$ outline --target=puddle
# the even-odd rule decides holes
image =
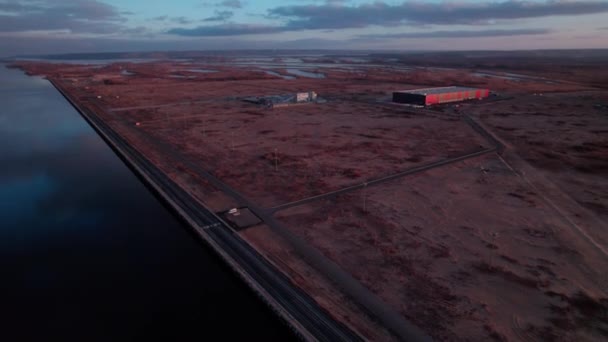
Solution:
[[[293,76],[283,75],[273,71],[268,70],[264,70],[264,72],[270,75],[277,76],[275,77],[280,77],[287,80],[292,80],[296,78]]]
[[[477,77],[494,78],[496,78],[509,80],[518,81],[522,81],[522,78],[517,76],[506,76],[494,74],[487,73],[481,72],[475,72],[471,74]]]
[[[214,73],[218,72],[217,70],[201,69],[188,69],[184,71],[199,73]]]
[[[287,73],[288,73],[299,76],[311,78],[325,78],[325,74],[319,73],[315,73],[301,70],[297,69],[286,69]]]
[[[191,76],[175,75],[169,75],[168,77],[172,78],[185,79],[192,79],[196,78],[195,76]]]

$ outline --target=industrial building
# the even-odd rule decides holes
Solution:
[[[482,99],[489,96],[489,90],[487,89],[470,88],[466,87],[451,86],[449,87],[445,87],[429,88],[408,90],[393,92],[393,102],[426,106],[445,103],[461,101],[472,99]]]
[[[247,102],[248,102],[262,105],[269,108],[281,107],[286,106],[298,104],[315,103],[321,103],[325,102],[323,99],[319,98],[316,92],[311,91],[309,92],[301,92],[293,94],[277,95],[273,95],[261,97],[247,97],[242,99]]]

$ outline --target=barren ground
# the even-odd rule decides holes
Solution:
[[[591,91],[570,94],[556,93],[543,94],[542,96],[526,95],[517,96],[517,100],[498,102],[489,108],[485,106],[471,107],[470,113],[476,114],[499,136],[516,148],[519,155],[534,166],[545,173],[566,192],[582,205],[608,220],[608,144],[608,110],[593,108],[596,103],[608,103],[608,93],[604,91]]]
[[[598,340],[608,338],[608,107],[594,106],[608,103],[605,68],[579,66],[564,71],[557,67],[535,67],[534,61],[504,64],[500,70],[486,70],[493,65],[484,62],[474,67],[455,67],[456,60],[445,69],[389,63],[378,58],[373,66],[359,65],[311,66],[306,71],[325,74],[325,78],[296,77],[290,81],[267,73],[268,69],[286,76],[288,67],[265,68],[196,62],[116,63],[100,67],[41,63],[19,63],[29,73],[46,75],[62,84],[172,178],[215,212],[243,204],[208,183],[199,171],[206,170],[260,208],[269,208],[388,176],[416,167],[495,147],[463,120],[463,115],[471,115],[507,146],[502,154],[491,152],[458,162],[277,211],[273,215],[290,230],[350,274],[387,304],[438,340]],[[286,242],[263,223],[239,233],[335,317],[372,341],[394,339],[329,277],[314,269]],[[452,84],[490,88],[500,95],[486,100],[419,110],[386,102],[392,91]],[[242,97],[290,93],[314,90],[328,102],[269,109],[240,101]],[[309,63],[328,63],[332,60],[311,59]]]
[[[291,227],[388,302],[394,303],[403,314],[443,341],[464,338],[482,340],[492,335],[510,340],[542,340],[550,338],[578,340],[585,336],[592,341],[606,332],[601,312],[591,313],[571,305],[579,296],[586,298],[607,298],[608,279],[605,274],[606,255],[593,251],[578,252],[586,244],[580,237],[515,174],[495,156],[487,156],[433,170],[426,173],[362,190],[332,199],[281,211],[277,215],[287,226]],[[584,319],[587,323],[580,327],[576,322]]]

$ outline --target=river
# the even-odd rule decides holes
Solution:
[[[7,69],[0,63],[0,308],[3,318],[0,324],[0,339],[6,341],[26,340],[61,341],[116,341],[149,340],[186,341],[217,339],[278,340],[294,339],[289,331],[227,267],[161,204],[58,92],[44,79],[26,76],[22,71]]]

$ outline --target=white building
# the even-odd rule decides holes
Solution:
[[[316,100],[317,96],[317,94],[313,91],[309,92],[301,92],[296,94],[296,102],[311,102]]]

